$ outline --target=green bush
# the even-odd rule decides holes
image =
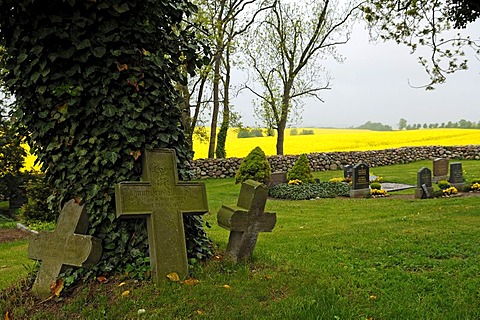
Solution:
[[[438,182],[438,187],[442,190],[444,190],[450,187],[450,183],[446,180],[442,180]]]
[[[249,130],[247,129],[240,129],[238,133],[237,134],[237,138],[246,138],[251,137],[250,134]]]
[[[310,129],[303,129],[300,133],[300,135],[314,135],[314,130]]]
[[[381,190],[382,188],[382,187],[381,183],[375,182],[374,182],[370,184],[370,188],[373,190]]]
[[[292,168],[288,173],[287,178],[288,181],[297,179],[302,181],[304,183],[313,183],[314,179],[310,168],[308,159],[305,154],[302,154],[297,160]]]
[[[298,130],[296,128],[292,128],[290,131],[290,135],[294,136],[292,135],[298,135]]]
[[[299,200],[303,200],[319,198],[333,198],[337,196],[344,196],[348,197],[350,193],[350,188],[348,184],[332,182],[321,182],[317,183],[308,183],[299,185],[289,184],[279,184],[274,186],[269,189],[269,196],[280,199]]]
[[[237,134],[237,138],[242,138],[259,137],[263,137],[263,133],[261,129],[255,129],[241,128]]]
[[[26,191],[28,200],[27,204],[23,205],[20,211],[21,219],[25,222],[39,221],[44,222],[56,222],[59,213],[49,209],[47,202],[48,197],[52,194],[51,187],[47,182],[44,175],[36,175],[26,184]]]
[[[260,182],[265,183],[270,179],[271,173],[271,168],[269,163],[264,152],[260,147],[255,147],[244,159],[240,165],[238,170],[236,174],[235,180],[236,184],[251,179]]]

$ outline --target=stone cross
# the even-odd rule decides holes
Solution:
[[[225,229],[230,230],[230,234],[226,254],[236,261],[250,258],[254,250],[259,232],[271,232],[276,224],[276,213],[264,212],[265,205],[268,195],[268,190],[266,186],[258,182],[252,180],[248,180],[242,183],[240,194],[236,206],[227,206],[223,205],[217,215],[218,224]]]
[[[116,212],[117,218],[146,218],[149,247],[149,251],[153,282],[157,284],[167,279],[166,275],[175,271],[180,277],[186,277],[188,273],[188,265],[185,235],[183,220],[183,214],[191,214],[200,215],[208,212],[208,206],[205,187],[204,183],[183,182],[178,180],[175,151],[168,149],[147,150],[142,157],[142,182],[122,182],[116,185],[115,193],[116,201]]]
[[[37,260],[41,260],[40,268],[33,286],[32,290],[35,295],[41,298],[48,298],[51,294],[51,285],[55,284],[63,266],[88,267],[98,262],[101,256],[102,252],[101,240],[85,234],[88,228],[88,218],[83,205],[79,205],[75,200],[71,200],[64,205],[59,216],[55,230],[51,232],[42,231],[31,240],[28,247],[28,257]]]

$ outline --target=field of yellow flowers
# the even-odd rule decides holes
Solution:
[[[296,154],[318,152],[351,151],[378,150],[410,146],[429,146],[433,145],[446,146],[480,144],[480,130],[476,129],[429,129],[405,131],[377,131],[350,129],[325,129],[313,128],[314,135],[290,135],[290,129],[285,130],[284,154]],[[245,157],[255,146],[260,146],[267,155],[276,155],[276,137],[237,138],[237,130],[231,129],[228,134],[226,144],[227,157]],[[208,154],[208,144],[195,139],[194,144],[195,158],[206,158]],[[299,133],[303,129],[297,129]]]

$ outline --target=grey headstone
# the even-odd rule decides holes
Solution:
[[[59,216],[55,230],[51,232],[42,231],[38,234],[30,241],[28,249],[28,257],[37,260],[41,260],[40,268],[33,286],[32,290],[35,295],[41,298],[48,298],[51,294],[51,285],[55,283],[64,266],[87,267],[99,262],[102,252],[101,240],[91,236],[86,235],[88,227],[88,218],[83,205],[79,205],[75,200],[71,200],[64,205]]]
[[[433,178],[435,182],[437,182],[443,180],[447,180],[448,176],[449,162],[449,160],[445,158],[437,158],[433,160]]]
[[[270,179],[267,183],[267,186],[270,188],[276,185],[284,183],[287,183],[287,174],[286,172],[282,172],[279,171],[271,173],[271,175]]]
[[[142,157],[142,182],[122,182],[117,185],[115,190],[116,204],[116,214],[118,218],[146,218],[148,235],[150,260],[152,271],[152,278],[155,284],[168,280],[166,276],[174,271],[182,278],[188,276],[188,265],[186,244],[183,220],[183,214],[203,215],[208,211],[208,205],[205,184],[199,183],[178,181],[175,150],[167,149],[147,150]]]
[[[235,261],[247,259],[252,256],[256,243],[259,232],[271,232],[276,224],[276,213],[264,212],[265,205],[268,195],[268,189],[262,184],[252,180],[243,181],[237,204],[236,206],[227,206],[223,205],[217,215],[218,224],[225,229],[230,230],[230,234],[226,254]]]

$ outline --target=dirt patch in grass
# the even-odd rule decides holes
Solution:
[[[19,229],[15,229],[11,228],[13,229],[0,229],[0,243],[2,243],[20,240],[27,239],[32,237],[32,234],[21,230]]]

